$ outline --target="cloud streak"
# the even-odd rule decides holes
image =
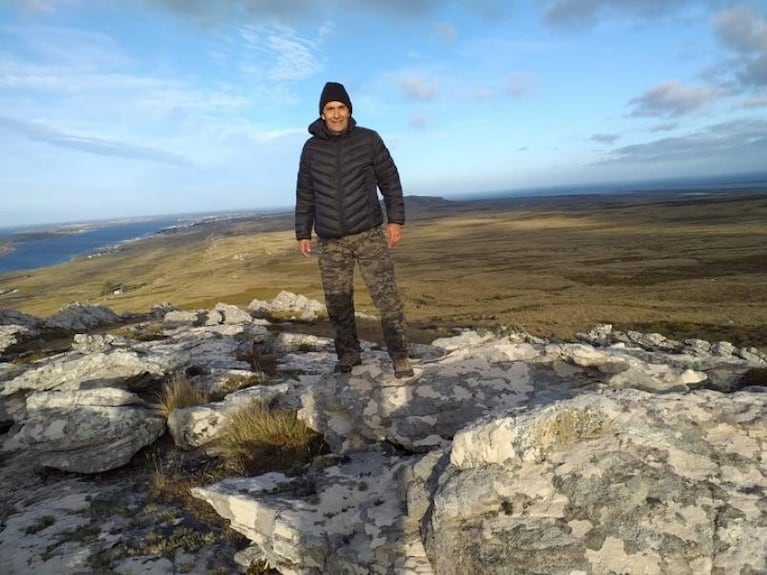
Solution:
[[[636,117],[642,116],[659,117],[677,117],[697,111],[707,104],[716,100],[723,95],[721,90],[707,87],[689,87],[675,81],[670,81],[650,89],[640,96],[631,100],[629,105],[633,108],[629,115]]]
[[[50,145],[74,150],[90,154],[128,159],[150,160],[156,162],[182,167],[188,167],[193,164],[181,156],[162,150],[103,139],[87,135],[63,132],[36,122],[24,121],[0,116],[0,129],[4,129],[33,141],[44,143]]]
[[[735,120],[716,124],[686,136],[664,138],[645,143],[626,146],[615,149],[605,163],[629,162],[636,163],[644,163],[682,161],[706,161],[729,157],[734,158],[744,155],[757,154],[767,158],[767,120],[752,120]]]
[[[280,25],[263,26],[245,25],[240,28],[241,50],[248,66],[244,69],[252,74],[263,76],[266,80],[280,82],[297,81],[314,75],[324,67],[317,55],[318,47],[315,42],[299,37],[292,28]]]

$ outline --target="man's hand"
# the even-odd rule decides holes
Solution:
[[[388,241],[388,247],[392,248],[396,245],[403,239],[402,226],[401,224],[393,223],[388,223],[386,230],[386,234]]]
[[[298,249],[299,253],[305,257],[310,257],[311,251],[312,251],[311,246],[311,239],[302,239],[298,241]]]

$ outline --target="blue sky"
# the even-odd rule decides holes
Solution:
[[[538,187],[764,171],[767,157],[767,2],[763,0],[530,0],[322,0],[0,0],[0,226],[159,214],[290,207],[294,200],[296,168],[309,123],[318,117],[318,97],[325,80],[342,81],[350,93],[357,122],[381,133],[398,165],[406,194],[452,196]]]

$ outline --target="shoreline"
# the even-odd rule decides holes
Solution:
[[[17,260],[0,260],[0,276],[22,272],[30,272],[85,259],[96,258],[119,252],[131,245],[143,240],[165,236],[189,228],[207,220],[210,216],[202,216],[195,220],[189,219],[183,220],[176,216],[169,215],[142,219],[138,221],[126,221],[121,223],[110,220],[98,222],[42,225],[35,228],[19,230],[0,240],[0,259],[18,252]],[[39,263],[42,258],[38,255],[50,250],[53,245],[53,250],[59,253],[58,257]],[[89,243],[78,240],[86,234],[107,234],[107,237],[95,238]],[[124,229],[126,234],[121,237],[109,237],[109,232],[116,229]],[[63,243],[71,239],[78,243],[62,249]],[[6,265],[10,269],[3,269]]]

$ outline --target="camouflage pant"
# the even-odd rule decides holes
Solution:
[[[335,347],[338,357],[359,353],[360,347],[356,328],[353,295],[353,274],[355,262],[357,263],[372,300],[380,313],[382,330],[389,355],[394,359],[407,356],[407,328],[403,304],[399,296],[395,278],[394,267],[383,228],[377,227],[361,233],[347,236],[337,239],[318,239],[320,272],[329,319],[336,332]]]

